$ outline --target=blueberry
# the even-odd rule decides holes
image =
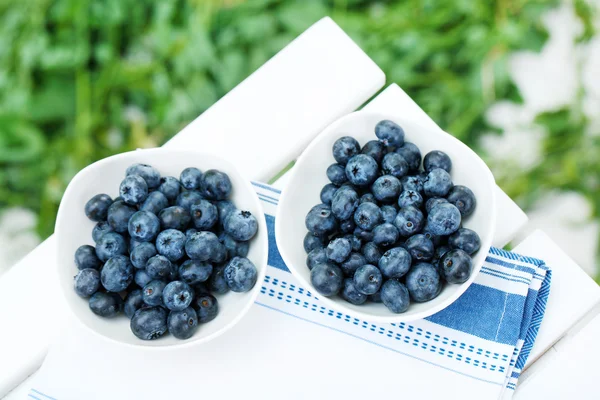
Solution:
[[[95,269],[99,269],[102,264],[96,253],[96,249],[90,245],[82,245],[76,250],[74,258],[76,266],[79,270],[91,268]]]
[[[466,187],[461,185],[457,185],[452,188],[449,193],[447,197],[447,201],[456,206],[460,212],[462,217],[466,217],[472,214],[476,207],[476,199],[473,193],[470,189]]]
[[[89,297],[95,293],[96,293],[100,286],[100,273],[95,269],[91,268],[87,268],[79,271],[75,278],[74,287],[76,294],[82,297]]]
[[[224,224],[225,220],[229,215],[231,213],[237,210],[235,206],[231,201],[227,200],[220,200],[222,201],[217,201],[215,204],[217,208],[219,224],[222,226]]]
[[[248,292],[253,288],[256,282],[258,273],[256,268],[250,260],[244,257],[235,257],[230,260],[225,269],[224,274],[228,287],[235,292]]]
[[[434,255],[431,262],[434,267],[436,267],[441,278],[444,278],[443,270],[442,267],[439,262],[444,255],[451,250],[451,248],[447,246],[443,245],[435,248]]]
[[[399,179],[407,175],[409,169],[408,164],[404,158],[400,154],[396,153],[389,153],[385,155],[381,164],[382,170],[384,174],[394,176]]]
[[[427,213],[430,213],[433,208],[440,204],[449,202],[444,198],[433,197],[428,199],[425,205],[425,210],[426,208]]]
[[[388,203],[396,201],[402,189],[402,186],[399,180],[395,177],[391,175],[385,175],[376,179],[371,188],[371,190],[376,199],[381,202]]]
[[[438,150],[434,150],[426,154],[423,160],[423,166],[425,171],[428,172],[432,171],[433,169],[440,168],[444,170],[449,173],[452,167],[452,163],[450,158],[447,154],[443,152]]]
[[[442,203],[434,207],[430,212],[428,216],[428,224],[431,232],[436,235],[449,235],[457,231],[461,222],[461,216],[459,210],[453,205],[449,203]]]
[[[361,151],[362,154],[368,155],[372,157],[378,164],[381,163],[385,153],[385,145],[381,142],[377,140],[371,140],[364,145]]]
[[[137,211],[130,219],[128,225],[128,231],[131,238],[143,242],[153,241],[156,237],[160,229],[160,223],[158,217],[154,214],[148,211]]]
[[[326,253],[328,258],[333,261],[338,263],[342,263],[347,259],[353,249],[349,240],[344,238],[336,238],[329,243],[326,249]]]
[[[424,302],[429,301],[438,296],[441,290],[441,282],[440,277],[435,267],[428,263],[422,262],[413,266],[406,276],[406,286],[409,292],[411,299],[416,302]]]
[[[198,327],[198,318],[196,312],[191,306],[181,311],[174,311],[170,312],[167,321],[168,331],[175,337],[179,339],[188,339],[195,333]]]
[[[201,201],[190,206],[190,211],[191,217],[195,227],[200,230],[207,230],[213,227],[217,223],[218,219],[218,210],[216,206],[206,200],[199,200]]]
[[[392,121],[388,120],[382,120],[376,125],[375,130],[375,134],[384,145],[389,146],[399,147],[403,146],[404,142],[404,130],[397,124]]]
[[[404,190],[398,198],[397,203],[401,208],[406,208],[404,207],[412,206],[416,208],[420,208],[423,203],[423,198],[420,193],[414,190]]]
[[[382,303],[381,294],[381,288],[379,291],[371,295],[367,296],[368,301],[375,303]]]
[[[228,234],[224,233],[220,238],[220,240],[224,246],[227,252],[228,258],[232,258],[236,256],[245,257],[247,256],[249,249],[249,243],[245,242],[237,241]],[[312,236],[309,232],[308,234]]]
[[[160,173],[156,169],[149,165],[145,164],[141,164],[137,163],[139,164],[134,164],[127,168],[126,172],[126,176],[137,175],[144,179],[149,189],[153,189],[158,187],[160,183]]]
[[[201,186],[202,176],[202,172],[198,169],[194,167],[190,167],[183,170],[180,175],[180,180],[181,184],[185,189],[190,190],[198,190]]]
[[[186,240],[190,238],[193,234],[198,232],[198,230],[194,228],[190,228],[185,231],[186,239]]]
[[[305,221],[306,228],[315,235],[324,236],[334,233],[337,229],[337,222],[329,206],[324,204],[320,204],[313,207],[306,216]]]
[[[140,210],[150,212],[156,215],[158,215],[161,211],[169,206],[169,202],[166,196],[162,192],[158,191],[150,192],[146,199],[140,207]]]
[[[170,276],[173,266],[169,259],[162,255],[156,255],[148,259],[146,266],[146,271],[148,275],[153,279],[166,279]]]
[[[339,267],[332,263],[322,263],[316,265],[311,271],[311,282],[316,291],[323,296],[328,297],[338,294],[342,288],[343,282],[343,272]]]
[[[338,139],[334,142],[332,150],[334,158],[337,162],[345,166],[349,160],[360,152],[360,146],[357,140],[349,136],[345,136]]]
[[[382,254],[380,250],[377,245],[372,242],[367,242],[363,247],[361,251],[365,258],[368,263],[377,265],[379,261],[382,256]]]
[[[108,209],[113,202],[110,196],[106,194],[97,194],[90,199],[86,204],[84,209],[86,215],[90,220],[98,222],[106,220],[108,215]]]
[[[406,248],[414,260],[418,261],[422,261],[429,260],[433,257],[434,251],[434,246],[431,240],[422,234],[417,234],[412,236],[407,240],[405,244]]]
[[[151,281],[143,287],[142,294],[144,302],[148,305],[153,306],[163,305],[162,295],[163,291],[167,284],[165,281],[157,279]]]
[[[472,259],[466,252],[460,249],[455,249],[449,251],[443,255],[439,262],[440,268],[443,272],[444,277],[448,283],[460,284],[465,282],[470,278],[472,267]]]
[[[382,286],[381,291],[381,299],[383,303],[388,309],[394,313],[402,313],[406,311],[410,304],[410,297],[409,292],[405,285],[395,280],[387,280]]]
[[[181,191],[181,187],[180,182],[176,178],[171,176],[170,176],[160,178],[160,183],[157,190],[162,193],[169,202],[174,202]]]
[[[383,276],[386,278],[398,279],[405,275],[409,270],[412,263],[411,257],[408,251],[401,247],[395,247],[385,252],[379,260],[378,266]]]
[[[128,250],[130,253],[138,246],[143,243],[146,243],[130,237],[129,240]]]
[[[447,238],[444,236],[436,235],[432,232],[430,227],[428,221],[426,220],[421,232],[427,239],[431,240],[434,245],[434,246],[438,246]]]
[[[456,232],[449,236],[448,241],[449,246],[455,249],[460,249],[471,255],[480,249],[481,243],[480,239],[477,233],[470,229],[466,228],[459,228]]]
[[[89,302],[89,307],[93,313],[99,316],[107,318],[112,318],[119,314],[123,306],[123,302],[120,296],[116,293],[112,293],[96,292],[90,297]]]
[[[148,187],[146,182],[141,176],[137,175],[129,175],[121,182],[119,190],[120,195],[125,203],[132,205],[137,205],[142,203],[147,198],[148,194]]]
[[[403,146],[396,149],[396,153],[402,156],[408,164],[409,170],[415,172],[419,169],[421,162],[422,157],[419,148],[414,144],[409,142],[405,142]]]
[[[158,339],[167,332],[168,327],[167,322],[168,316],[167,312],[164,308],[157,306],[151,307],[142,308],[136,311],[133,316],[130,323],[130,328],[136,337],[143,340],[151,340]]]
[[[326,263],[328,260],[327,254],[325,249],[324,248],[320,248],[318,249],[314,249],[308,253],[306,262],[309,269],[309,271],[313,269],[315,265],[323,263]]]
[[[425,221],[423,214],[420,210],[412,206],[408,206],[399,210],[395,219],[394,224],[398,230],[400,235],[406,237],[413,235],[421,231]]]
[[[363,242],[371,242],[373,239],[374,235],[372,231],[365,230],[359,227],[356,227],[353,233],[353,234]]]
[[[237,210],[231,213],[230,213],[225,222],[223,227],[226,233],[228,234],[236,240],[241,241],[247,241],[253,238],[257,232],[258,228],[258,223],[255,217],[248,211]]]
[[[345,173],[348,179],[351,183],[357,186],[367,186],[373,183],[377,177],[378,171],[378,163],[371,157],[364,154],[358,154],[351,158],[346,165]]]
[[[329,180],[335,185],[339,186],[345,183],[347,179],[345,172],[345,167],[340,164],[332,164],[327,168],[326,173]]]
[[[369,230],[373,229],[382,222],[382,214],[380,208],[376,205],[372,203],[368,202],[359,205],[354,214],[354,220],[357,226],[362,229]]]
[[[137,285],[142,288],[147,284],[153,279],[147,272],[145,269],[140,269],[135,272],[134,280]]]
[[[104,262],[113,257],[117,255],[122,255],[126,254],[128,248],[124,238],[120,234],[113,232],[108,232],[100,237],[100,238],[96,244],[96,254],[99,259]]]
[[[364,304],[367,300],[367,295],[362,293],[357,290],[355,285],[353,279],[349,278],[345,278],[343,282],[343,287],[340,294],[343,299],[352,304],[356,305],[360,305]]]
[[[204,293],[196,298],[194,304],[197,312],[198,318],[199,323],[206,323],[211,321],[217,316],[219,309],[218,302],[216,298],[212,295],[208,293]]]
[[[233,257],[233,255],[229,255],[229,253],[226,247],[220,242],[214,247],[214,251],[213,251],[209,260],[214,263],[219,264],[223,263],[229,259]],[[246,251],[246,254],[243,255],[244,256],[248,255]],[[249,243],[247,242],[239,242],[242,243]]]
[[[423,192],[423,186],[424,176],[418,175],[414,175],[412,176],[405,176],[400,179],[401,182],[404,190],[412,190],[421,193]]]
[[[367,202],[372,203],[377,205],[377,200],[373,194],[371,193],[366,193],[362,195],[359,200],[359,205]]]
[[[185,234],[178,230],[174,229],[168,229],[159,233],[159,234],[156,240],[156,248],[158,252],[172,262],[180,260],[185,254],[184,248],[186,243],[186,238]]]
[[[453,185],[450,175],[445,170],[438,168],[432,170],[428,174],[423,186],[425,195],[431,197],[441,197],[446,196],[449,192]]]
[[[214,200],[224,200],[228,198],[232,189],[232,185],[229,177],[227,174],[217,170],[207,170],[202,177],[201,186],[201,192],[206,198]]]
[[[390,246],[394,244],[398,240],[399,234],[398,230],[393,224],[389,223],[384,223],[377,226],[373,231],[373,241],[376,245],[384,247]]]
[[[355,190],[349,187],[344,187],[337,190],[333,196],[331,203],[331,211],[338,220],[343,221],[350,219],[354,213],[359,204],[358,194]]]
[[[94,241],[95,242],[99,242],[98,241],[102,235],[109,232],[113,232],[114,230],[110,224],[106,221],[99,221],[94,227],[92,231],[92,237]]]
[[[162,302],[170,311],[180,311],[186,308],[191,304],[194,294],[191,287],[187,283],[176,280],[167,284],[162,291]]]
[[[163,230],[170,229],[174,229],[182,231],[186,229],[191,220],[191,216],[188,210],[182,207],[178,206],[174,206],[163,209],[158,215],[160,222],[161,227]]]
[[[124,304],[123,310],[126,316],[131,319],[136,311],[144,306],[143,298],[142,294],[142,290],[138,289],[134,289],[134,290],[128,293],[125,299]]]
[[[149,259],[154,256],[157,255],[157,251],[153,243],[149,242],[143,242],[131,250],[130,255],[130,259],[133,266],[137,269],[144,269]]]
[[[366,295],[370,295],[376,293],[380,288],[382,284],[383,278],[380,270],[373,265],[367,264],[357,269],[354,275],[353,279],[355,287],[359,292]]]
[[[115,232],[122,233],[127,232],[128,228],[128,222],[131,217],[136,211],[136,209],[127,205],[121,201],[115,201],[109,208],[108,213],[107,220]]]
[[[362,240],[359,238],[351,234],[347,234],[343,237],[350,241],[352,251],[360,251],[360,250],[362,246]]]
[[[361,254],[354,251],[340,266],[344,274],[349,277],[353,277],[356,270],[363,265],[367,264],[366,258]]]
[[[331,183],[324,185],[320,193],[320,198],[322,203],[327,205],[331,205],[332,199],[338,188],[334,185],[334,184]]]
[[[303,243],[305,251],[308,253],[314,249],[317,248],[324,248],[324,240],[322,237],[316,236],[309,232],[306,233]]]
[[[209,261],[217,249],[220,245],[219,239],[213,232],[203,231],[193,234],[185,243],[185,251],[190,258],[199,261]]]
[[[213,267],[213,272],[211,276],[208,281],[208,285],[211,292],[218,294],[226,294],[229,290],[224,274],[225,266]]]
[[[210,264],[205,262],[194,260],[186,260],[179,268],[179,276],[181,280],[190,285],[193,285],[198,283],[207,281],[210,277],[213,271],[213,266]]]
[[[128,257],[122,255],[118,255],[111,258],[106,262],[101,271],[101,281],[104,288],[110,292],[119,292],[125,290],[133,280],[134,273],[134,269]]]
[[[185,209],[189,212],[191,205],[196,204],[204,198],[199,192],[195,191],[187,191],[185,192],[181,192],[177,197],[175,203],[176,205]]]
[[[382,217],[383,221],[389,223],[394,223],[397,213],[397,211],[395,207],[390,205],[385,205],[380,208],[381,209]]]

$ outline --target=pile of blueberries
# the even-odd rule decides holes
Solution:
[[[458,285],[468,280],[472,270],[472,254],[480,249],[480,239],[477,233],[462,226],[462,220],[472,214],[476,206],[476,198],[468,187],[453,184],[451,177],[452,161],[443,151],[430,151],[423,159],[417,146],[404,140],[405,134],[400,126],[390,120],[382,120],[375,126],[375,133],[378,139],[370,141],[361,148],[357,140],[348,136],[338,139],[333,146],[333,155],[336,162],[327,168],[327,176],[331,182],[323,187],[320,196],[322,203],[311,208],[305,220],[308,231],[304,239],[308,267],[311,271],[311,282],[317,292],[326,297],[338,295],[350,303],[360,305],[369,301],[383,304],[393,313],[401,313],[407,310],[411,302],[427,302],[438,296],[445,282]]]
[[[257,279],[257,268],[248,258],[249,242],[259,230],[257,220],[250,212],[238,210],[228,199],[232,190],[232,184],[227,174],[217,170],[209,170],[203,173],[197,168],[187,168],[181,172],[179,180],[172,176],[161,177],[157,169],[145,164],[135,164],[126,169],[126,175],[119,188],[120,196],[113,200],[106,194],[95,195],[85,204],[85,213],[90,220],[97,222],[91,233],[96,246],[83,245],[76,250],[75,261],[79,271],[75,277],[74,290],[80,297],[89,298],[89,308],[97,315],[104,317],[116,317],[122,310],[129,319],[131,330],[139,338],[145,340],[157,339],[167,332],[180,339],[186,339],[192,336],[200,324],[213,320],[218,315],[218,303],[213,294],[223,294],[229,291],[246,292],[253,288]]]

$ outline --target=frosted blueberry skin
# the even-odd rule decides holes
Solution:
[[[450,191],[447,197],[447,201],[451,203],[457,207],[460,212],[462,217],[467,217],[471,215],[474,211],[476,207],[477,202],[475,196],[472,191],[468,188],[464,186],[460,185],[455,185]]]
[[[395,313],[402,313],[406,311],[410,304],[410,297],[409,292],[405,285],[395,280],[391,279],[383,284],[380,291],[381,295],[380,296],[383,303],[389,310]]]
[[[152,307],[142,308],[136,311],[133,316],[130,323],[130,327],[135,336],[143,340],[154,340],[159,338],[167,332],[168,328],[167,320],[168,318],[168,312],[163,308],[158,306]]]
[[[386,146],[400,147],[404,145],[404,140],[405,134],[403,129],[397,124],[392,121],[388,120],[382,120],[376,125],[375,129],[375,133],[379,140]]]
[[[378,171],[378,164],[372,157],[364,154],[358,154],[350,159],[346,165],[345,173],[348,179],[354,185],[361,187],[367,186],[373,183],[377,177]]]
[[[357,140],[353,138],[348,136],[344,136],[336,140],[333,145],[332,150],[333,156],[337,163],[344,165],[354,156],[360,152],[360,146]]]
[[[406,286],[409,292],[411,299],[416,302],[424,302],[432,300],[439,295],[442,287],[440,277],[435,267],[428,263],[422,262],[413,266],[406,276]]]
[[[449,236],[448,240],[448,244],[451,248],[456,249],[460,249],[464,251],[469,255],[471,255],[478,251],[481,245],[481,241],[478,234],[474,231],[470,229],[466,228],[459,228],[456,232]]]
[[[330,297],[339,293],[343,284],[343,272],[338,266],[332,263],[319,263],[311,271],[311,282],[316,291],[320,294],[326,297]]]
[[[434,169],[439,168],[443,169],[450,174],[452,167],[452,162],[449,156],[445,153],[439,150],[433,150],[425,155],[423,160],[423,164],[424,170],[428,173]]]

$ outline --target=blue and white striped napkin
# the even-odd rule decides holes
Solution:
[[[340,355],[330,360],[330,368],[342,368],[351,360],[358,364],[371,365],[398,371],[398,382],[402,382],[402,396],[442,394],[447,398],[510,399],[533,345],[544,314],[551,281],[551,271],[543,261],[492,248],[478,277],[468,290],[448,308],[424,320],[397,324],[374,324],[325,307],[315,294],[299,285],[285,265],[277,249],[274,231],[275,214],[280,192],[268,185],[254,183],[258,196],[262,200],[269,233],[268,272],[255,305],[247,317],[247,325],[263,327],[262,335],[272,335],[272,340],[264,340],[264,346],[285,347],[287,362],[310,364],[327,352]],[[279,352],[242,346],[238,343],[249,336],[236,327],[213,344],[198,350],[199,354],[192,357],[189,351],[178,362],[172,354],[172,363],[127,355],[127,351],[99,347],[107,344],[91,343],[95,338],[81,338],[85,330],[65,338],[52,348],[29,393],[29,398],[59,400],[83,398],[154,398],[163,389],[172,398],[186,398],[187,386],[180,382],[195,382],[202,379],[213,383],[201,388],[202,397],[219,395],[217,382],[230,383],[231,379],[218,368],[246,371],[235,376],[239,384],[227,386],[230,397],[243,396],[270,398],[279,398],[278,390],[264,391],[261,385],[254,394],[252,384],[244,385],[244,379],[253,382],[265,376],[281,373],[282,361]],[[272,327],[284,329],[287,324],[295,330],[303,329],[303,343],[280,345]],[[355,343],[355,347],[374,346],[366,359],[347,358],[348,343]],[[346,398],[357,397],[361,389],[352,385],[339,385],[334,392]],[[128,384],[119,386],[119,391],[98,382],[115,382],[122,378],[118,374],[127,374]],[[311,398],[328,397],[326,384],[319,383]],[[319,338],[328,343],[339,343],[339,348],[318,348]],[[291,391],[286,393],[286,398],[301,398],[307,396],[305,392]],[[235,347],[235,354],[228,354],[225,361],[223,349]],[[112,350],[120,357],[118,365],[108,355]],[[257,365],[256,352],[261,353],[261,362],[269,372]],[[430,384],[428,389],[423,386],[424,374]],[[212,360],[212,368],[205,368],[205,360]],[[119,373],[119,365],[124,363],[129,367]],[[384,351],[371,359],[376,348]],[[274,377],[270,383],[274,388],[278,383]],[[308,380],[305,384],[309,391],[311,384]],[[180,371],[173,365],[182,365]]]

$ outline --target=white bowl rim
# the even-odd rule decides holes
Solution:
[[[262,246],[256,241],[252,242],[252,246],[261,246],[261,252],[264,256],[265,262],[260,265],[255,264],[258,272],[256,284],[251,290],[250,300],[244,306],[235,318],[218,330],[204,337],[193,340],[182,340],[176,343],[157,346],[146,345],[147,341],[139,340],[134,343],[126,343],[100,333],[80,320],[65,292],[67,290],[73,290],[72,287],[66,287],[61,278],[60,247],[61,238],[58,233],[56,237],[57,261],[56,272],[63,297],[71,314],[77,322],[100,339],[119,345],[137,349],[148,349],[154,351],[163,351],[186,348],[207,343],[228,331],[233,327],[245,316],[256,301],[260,290],[260,286],[266,276],[268,252],[268,233],[262,205],[251,183],[239,170],[235,165],[226,159],[210,153],[192,150],[173,149],[158,147],[159,148],[138,149],[117,154],[99,160],[87,166],[78,172],[69,183],[62,198],[70,196],[79,183],[90,169],[100,168],[105,165],[119,159],[139,155],[141,151],[150,155],[154,153],[163,153],[192,155],[196,157],[207,157],[218,159],[227,169],[226,172],[233,171],[241,177],[246,190],[253,194],[252,199],[256,208],[260,214],[257,218],[259,231],[264,232]],[[63,208],[63,203],[61,198],[55,226],[55,233],[62,232],[61,228]]]
[[[491,222],[485,236],[487,240],[481,244],[480,252],[489,253],[495,229],[497,212],[495,190],[495,179],[490,169],[485,163],[472,149],[456,138],[441,129],[435,129],[429,128],[409,118],[403,118],[385,113],[360,110],[345,115],[334,121],[316,136],[298,158],[295,164],[299,164],[310,154],[311,150],[319,145],[319,139],[328,135],[349,119],[367,116],[375,116],[382,120],[398,121],[402,120],[407,121],[422,131],[435,135],[448,135],[463,151],[468,152],[480,163],[491,187],[490,198],[491,202],[486,205],[489,211],[488,216]],[[359,317],[367,321],[383,323],[398,323],[424,319],[444,309],[453,303],[470,287],[482,268],[483,262],[474,265],[470,278],[456,289],[454,293],[443,302],[426,310],[412,314],[391,314],[387,316],[374,315],[346,307],[343,303],[334,301],[327,297],[318,295],[319,299],[332,308],[339,311],[355,317]],[[280,217],[289,198],[285,188],[281,193],[275,221],[275,235],[279,251],[287,267],[306,289],[318,294],[310,282],[305,279],[296,269],[293,265],[293,261],[286,251],[285,245],[279,245],[284,241],[279,237],[283,229],[284,218]],[[298,168],[291,168],[288,184],[294,181],[297,174],[301,173]]]

